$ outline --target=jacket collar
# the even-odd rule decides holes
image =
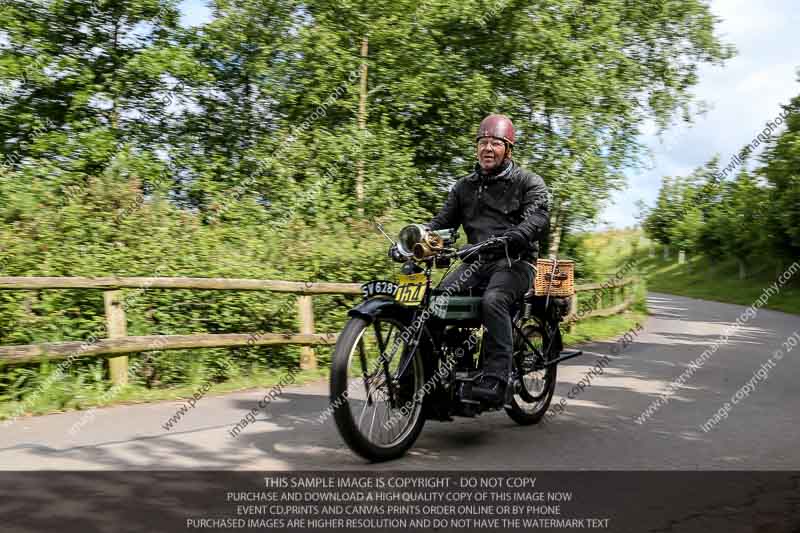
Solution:
[[[492,173],[484,173],[479,164],[476,162],[473,172],[467,177],[472,181],[480,180],[491,181],[502,179],[509,179],[512,171],[515,166],[513,160],[506,160],[500,168],[498,172]]]

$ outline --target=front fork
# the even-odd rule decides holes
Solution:
[[[426,282],[425,293],[422,301],[413,314],[410,327],[413,328],[416,323],[416,328],[411,331],[411,348],[408,353],[404,353],[402,358],[398,366],[397,378],[403,376],[417,351],[419,348],[421,337],[428,319],[420,320],[421,315],[423,315],[430,306],[431,296],[431,278],[432,264],[428,264],[424,270],[426,277]],[[412,263],[415,270],[420,268]],[[435,345],[435,339],[431,339]],[[434,346],[434,350],[438,347]]]

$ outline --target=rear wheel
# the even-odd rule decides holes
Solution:
[[[344,440],[353,451],[371,461],[383,461],[400,457],[412,446],[421,431],[425,421],[422,410],[422,389],[424,378],[423,362],[418,349],[408,361],[411,352],[410,341],[401,334],[408,328],[403,321],[387,317],[376,317],[372,322],[359,318],[353,318],[348,322],[337,341],[332,360],[330,395],[337,427]]]
[[[514,342],[514,363],[517,373],[520,377],[521,385],[511,399],[510,406],[505,409],[509,417],[520,425],[529,425],[538,423],[547,411],[554,392],[557,372],[557,365],[543,366],[544,362],[555,359],[553,343],[541,324],[533,322],[525,325],[521,328],[522,336],[515,329]]]

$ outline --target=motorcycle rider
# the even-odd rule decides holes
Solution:
[[[512,329],[510,311],[511,305],[532,287],[535,260],[538,255],[538,242],[549,230],[549,192],[541,177],[518,166],[511,157],[515,143],[515,130],[511,120],[503,115],[491,114],[480,123],[476,139],[477,162],[472,173],[458,180],[451,189],[442,209],[427,225],[432,230],[463,226],[470,244],[476,244],[492,237],[506,237],[505,243],[488,250],[484,249],[464,261],[479,261],[477,269],[460,284],[461,272],[476,265],[462,264],[441,282],[439,289],[455,286],[452,293],[462,293],[472,289],[486,288],[481,299],[483,323],[486,329],[485,342],[485,365],[475,380],[472,389],[473,398],[495,406],[503,405],[506,397],[506,388],[512,361]]]

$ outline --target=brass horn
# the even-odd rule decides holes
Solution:
[[[427,232],[423,237],[422,241],[416,244],[413,249],[413,254],[416,259],[421,260],[441,252],[444,247],[444,241],[437,233]]]
[[[418,260],[422,260],[435,255],[440,252],[457,238],[457,233],[453,229],[433,231],[421,224],[411,224],[403,228],[400,232],[397,244],[398,251],[405,257],[413,257]]]

